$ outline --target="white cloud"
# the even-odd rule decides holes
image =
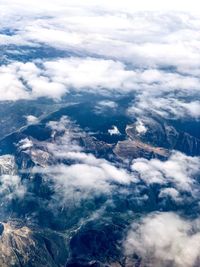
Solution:
[[[0,96],[0,100],[12,100],[14,101],[19,99],[23,99],[28,97],[28,93],[26,92],[25,88],[21,82],[18,79],[15,71],[13,71],[12,67],[8,67],[5,66],[1,67],[0,68],[0,77],[1,81],[0,88],[1,95]]]
[[[27,138],[20,140],[18,144],[18,146],[20,150],[24,150],[29,149],[33,147],[33,143],[32,140],[28,139],[30,138]]]
[[[59,121],[50,121],[47,125],[52,131],[51,136],[54,140],[54,142],[51,142],[47,143],[47,147],[50,153],[51,153],[57,158],[61,158],[65,157],[65,154],[71,151],[73,151],[78,152],[82,150],[77,140],[77,138],[83,137],[84,135],[78,126],[70,120],[67,116],[63,116]]]
[[[4,175],[0,176],[0,196],[6,200],[11,200],[15,198],[23,198],[24,195],[26,191],[26,187],[22,184],[21,179],[19,176],[15,175]]]
[[[175,201],[177,202],[181,201],[181,198],[179,192],[174,188],[163,188],[165,189],[161,189],[159,196],[160,198],[164,198],[169,197]]]
[[[95,107],[94,111],[96,111],[94,112],[98,114],[101,113],[108,112],[112,110],[112,111],[116,111],[116,110],[118,106],[119,105],[115,102],[110,100],[101,100],[103,101],[99,101]]]
[[[188,118],[199,119],[200,117],[200,101],[195,100],[199,98],[197,93],[196,97],[194,92],[193,99],[194,100],[189,100],[188,98],[184,98],[187,96],[187,92],[183,99],[178,99],[178,95],[172,96],[162,95],[162,91],[160,91],[158,96],[154,95],[153,92],[150,92],[139,95],[135,102],[128,108],[127,112],[130,116],[137,115],[141,116],[149,113],[152,112],[161,116],[168,119],[173,119]],[[180,89],[179,93],[182,94]]]
[[[178,190],[191,192],[193,194],[195,191],[195,187],[197,184],[195,177],[197,176],[200,170],[200,157],[190,157],[178,152],[174,152],[167,161],[162,161],[157,159],[153,159],[149,160],[141,158],[135,159],[132,164],[132,170],[137,172],[142,180],[147,184],[157,183],[163,185],[170,183]]]
[[[56,99],[60,98],[70,90],[98,92],[103,93],[107,91],[117,90],[130,91],[132,82],[130,80],[133,75],[134,78],[134,72],[125,70],[125,67],[122,63],[109,60],[86,58],[85,59],[79,58],[70,58],[54,61],[43,62],[41,67],[39,67],[33,63],[25,63],[15,62],[8,65],[0,67],[0,78],[2,82],[0,89],[2,93],[0,97],[0,100],[6,100],[29,99],[41,97],[46,97]]]
[[[97,1],[92,4],[77,2],[76,4],[63,1],[55,2],[51,1],[45,6],[44,2],[39,5],[30,1],[28,5],[23,1],[15,1],[11,0],[9,3],[5,1],[1,3],[1,10],[4,10],[2,17],[2,27],[14,29],[16,34],[9,36],[2,33],[2,43],[22,43],[32,45],[46,44],[54,47],[72,51],[83,55],[98,55],[128,62],[139,67],[160,65],[161,66],[169,66],[173,65],[178,66],[181,71],[187,70],[191,71],[191,67],[199,69],[199,17],[189,14],[180,12],[176,13],[172,12],[166,12],[161,8],[159,12],[152,12],[152,4],[148,5],[146,2],[142,9],[136,9],[137,4],[129,1],[125,4],[123,2],[118,6],[116,2],[112,5]],[[179,6],[181,11],[183,3]],[[158,1],[156,7],[160,6]],[[11,6],[11,2],[16,4]],[[21,20],[18,19],[21,14]],[[143,12],[146,8],[147,12]]]
[[[47,180],[52,180],[55,184],[55,188],[57,193],[64,201],[75,198],[74,193],[77,200],[83,199],[92,196],[96,194],[111,193],[117,184],[124,185],[129,185],[134,182],[136,187],[143,181],[147,187],[151,184],[157,183],[161,185],[159,195],[160,198],[170,197],[177,202],[182,199],[182,192],[190,193],[191,197],[195,199],[198,195],[200,187],[196,178],[199,172],[200,160],[198,157],[190,157],[178,152],[174,151],[168,160],[164,161],[153,159],[149,160],[142,158],[135,159],[132,163],[131,167],[132,171],[128,171],[124,166],[118,166],[104,159],[94,157],[94,155],[85,153],[84,148],[80,146],[79,140],[86,136],[75,123],[71,122],[68,117],[64,116],[58,121],[51,121],[46,125],[52,129],[52,142],[48,141],[44,143],[46,150],[52,158],[56,159],[56,162],[67,162],[67,166],[62,163],[58,164],[53,163],[44,166],[46,168],[35,168],[32,172],[40,172],[44,174]],[[26,139],[19,143],[21,149],[30,149],[34,145],[30,140]]]
[[[42,75],[41,70],[33,63],[24,63],[16,62],[10,64],[6,66],[0,66],[0,76],[1,82],[0,89],[1,93],[0,100],[3,101],[8,100],[13,101],[21,99],[29,99],[41,97],[47,97],[56,99],[59,98],[67,91],[64,86],[60,83],[51,82],[50,79]]]
[[[142,114],[151,111],[165,117],[185,117],[200,118],[200,104],[198,100],[195,100],[199,95],[200,82],[198,78],[191,77],[189,78],[179,74],[174,74],[151,69],[147,70],[127,70],[126,65],[118,61],[101,59],[72,57],[70,58],[60,59],[52,61],[47,61],[39,62],[40,64],[31,62],[27,63],[14,62],[8,65],[4,65],[0,67],[0,77],[2,82],[0,86],[1,93],[0,100],[34,99],[40,97],[48,97],[57,100],[70,91],[99,93],[102,94],[123,94],[135,92],[136,96],[136,100],[128,111],[129,114],[136,113]],[[112,101],[100,101],[96,108],[96,112],[100,112],[104,108],[110,108],[117,109],[116,103]],[[186,99],[186,97],[194,100]]]
[[[52,134],[53,142],[46,142],[46,148],[49,154],[50,153],[57,163],[53,163],[45,166],[45,168],[35,166],[32,171],[33,173],[38,172],[42,174],[45,180],[53,182],[53,187],[55,191],[55,197],[60,199],[61,206],[72,201],[79,201],[87,198],[91,198],[97,195],[107,194],[111,194],[113,190],[118,185],[126,185],[136,181],[135,176],[127,170],[119,166],[115,166],[115,164],[101,158],[97,158],[91,154],[85,153],[78,143],[77,139],[84,135],[75,123],[72,122],[65,116],[58,121],[51,121],[46,125],[52,129]],[[22,140],[20,143],[21,147],[27,148],[29,144],[28,140]],[[69,164],[62,164],[63,160]]]
[[[114,109],[118,107],[116,106],[118,106],[116,102],[108,100],[102,100],[104,101],[100,101],[98,102],[98,106],[101,106],[102,107]]]
[[[112,0],[108,2],[105,0],[98,0],[94,1],[90,0],[87,0],[83,2],[79,0],[75,0],[71,2],[72,1],[58,0],[55,5],[55,2],[51,0],[44,0],[39,6],[37,1],[30,0],[28,4],[25,0],[12,0],[10,1],[12,4],[11,9],[22,6],[25,9],[30,10],[30,6],[32,11],[32,12],[40,9],[44,12],[45,10],[49,11],[50,10],[56,12],[62,8],[66,9],[72,7],[82,7],[82,8],[90,6],[93,8],[96,6],[100,8],[110,9],[115,11],[118,10],[128,11],[135,12],[133,11],[160,10],[180,10],[194,12],[199,12],[196,9],[198,5],[198,0],[193,0],[189,3],[178,0],[175,2],[170,0],[161,4],[159,0],[152,0],[151,3],[147,2],[143,0],[139,2],[134,2],[130,0],[126,0],[126,2],[121,0],[117,1]],[[7,4],[7,0],[2,0],[1,4]]]
[[[200,118],[200,104],[199,100],[200,88],[200,21],[199,17],[190,13],[199,13],[196,2],[192,0],[187,3],[183,1],[137,1],[76,0],[72,2],[63,0],[49,1],[2,0],[0,4],[1,13],[0,44],[9,53],[21,53],[19,58],[23,56],[24,51],[19,51],[21,46],[38,49],[51,47],[77,56],[49,59],[39,59],[24,63],[6,58],[4,65],[0,65],[0,101],[14,101],[22,99],[30,100],[45,97],[58,101],[63,96],[71,91],[99,93],[114,96],[119,94],[134,93],[135,101],[127,112],[142,115],[149,112],[154,112],[166,118]],[[133,160],[131,172],[104,159],[99,159],[92,155],[84,153],[83,149],[76,140],[85,134],[64,116],[60,122],[50,122],[48,126],[52,129],[52,143],[46,142],[47,150],[54,158],[69,162],[69,165],[59,164],[45,165],[46,168],[36,168],[32,171],[38,171],[44,174],[44,178],[54,183],[54,190],[62,205],[66,200],[77,201],[100,194],[109,194],[116,189],[116,184],[127,185],[133,182],[143,181],[146,186],[157,182],[161,186],[159,198],[170,197],[176,201],[181,201],[181,193],[186,190],[193,196],[199,195],[199,186],[196,178],[199,173],[200,159],[196,157],[188,157],[180,153],[174,152],[168,160],[162,161],[155,159],[147,160],[142,158]],[[125,246],[128,257],[135,252],[142,257],[144,262],[153,266],[199,266],[200,237],[199,220],[195,221],[186,220],[173,213],[157,213],[143,218],[128,234]],[[18,176],[14,175],[2,175],[0,193],[10,199],[24,195],[25,190]],[[118,109],[114,101],[100,101],[97,107],[97,111],[103,108]],[[21,149],[26,150],[33,148],[33,141],[27,138],[18,143]],[[147,130],[142,122],[138,121],[137,129],[139,133],[143,133]],[[27,120],[32,123],[38,121],[34,116],[28,116]],[[109,129],[111,134],[119,133],[118,128]],[[5,33],[9,29],[13,34]],[[179,12],[169,12],[170,9]]]
[[[33,172],[43,173],[43,177],[48,181],[52,181],[54,183],[53,188],[54,186],[55,193],[54,197],[59,199],[60,205],[69,205],[70,202],[75,202],[78,204],[81,200],[93,198],[94,196],[105,195],[103,194],[110,195],[116,187],[116,184],[125,185],[135,181],[135,177],[124,169],[116,167],[109,162],[103,159],[98,159],[91,154],[87,154],[82,152],[67,152],[62,155],[64,159],[68,159],[75,162],[69,165],[69,166],[61,164],[50,166],[45,167],[45,169],[39,168],[33,168]]]
[[[142,264],[146,266],[152,266],[163,267],[167,266],[182,267],[188,267],[199,266],[200,262],[200,236],[199,219],[191,221],[182,218],[175,213],[168,212],[164,213],[155,213],[145,216],[138,224],[134,222],[132,228],[128,234],[125,243],[125,252],[130,258],[131,263],[131,257],[135,253],[142,258]]]
[[[190,13],[191,9],[196,10],[192,4],[186,13],[181,11],[184,6],[183,2],[176,8],[173,2],[172,10],[179,10],[180,12],[164,12],[169,8],[161,8],[159,1],[154,7],[146,2],[143,8],[141,3],[134,3],[128,0],[126,5],[121,1],[112,5],[105,2],[95,1],[94,3],[77,1],[72,3],[59,0],[56,4],[52,1],[37,4],[33,0],[28,4],[21,0],[11,0],[9,4],[5,1],[1,2],[2,18],[0,41],[1,45],[16,44],[16,49],[21,44],[31,46],[40,49],[40,47],[46,45],[71,52],[81,56],[71,58],[40,62],[37,66],[30,62],[26,64],[16,63],[1,67],[0,73],[1,83],[0,89],[2,93],[0,100],[7,100],[30,99],[41,97],[47,97],[58,100],[70,90],[87,91],[110,94],[118,93],[135,92],[137,101],[129,111],[136,113],[142,113],[150,110],[166,117],[183,118],[188,117],[199,119],[200,115],[198,98],[200,85],[199,77],[200,69],[200,56],[199,49],[200,35],[199,31],[200,23],[199,16]],[[6,28],[14,32],[7,35]],[[170,3],[163,4],[170,7]]]
[[[110,90],[117,90],[129,91],[132,89],[134,80],[135,72],[133,71],[126,70],[126,66],[122,63],[117,61],[101,59],[89,58],[80,58],[72,57],[72,58],[57,60],[59,61],[50,61],[44,63],[45,73],[55,82],[65,84],[69,88],[74,88],[74,90],[81,91],[85,90],[98,91],[102,92]]]

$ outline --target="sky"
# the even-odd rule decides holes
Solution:
[[[27,2],[28,1],[22,0],[10,0],[9,4],[11,8],[13,3],[13,5],[21,5],[21,9],[24,6],[29,7],[33,7],[43,9],[52,9],[56,10],[63,6],[67,7],[68,6],[88,6],[92,7],[96,6],[100,6],[114,10],[122,10],[126,11],[128,10],[132,12],[135,11],[181,11],[197,13],[199,12],[198,10],[199,2],[196,0],[187,1],[175,0],[176,1],[171,0],[165,1],[153,0],[149,1],[143,0],[138,1],[124,0],[126,1],[118,0],[115,1],[113,0],[108,1],[104,0],[94,0],[96,1],[88,0],[82,1],[78,0],[70,1],[59,0],[55,1],[51,0],[49,1],[45,0],[41,2],[37,0],[35,1],[31,0]],[[6,4],[8,3],[6,0],[2,0],[1,3]]]

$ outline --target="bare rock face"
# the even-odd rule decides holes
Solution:
[[[169,156],[170,151],[174,149],[182,152],[188,155],[193,156],[200,156],[200,141],[198,138],[194,137],[187,133],[183,132],[179,132],[172,126],[157,119],[149,118],[143,118],[130,125],[127,125],[126,130],[127,140],[122,141],[118,142],[114,149],[114,153],[118,156],[122,158],[129,159],[133,159],[139,157],[143,157],[148,159],[152,158],[156,158],[165,159]]]
[[[1,227],[0,244],[0,266],[5,267],[12,267],[10,266],[19,267],[25,266],[28,267],[36,267],[40,266],[49,267],[54,267],[63,266],[66,259],[66,252],[62,243],[62,238],[59,239],[58,236],[54,239],[53,235],[49,237],[46,233],[36,232],[28,227],[24,226],[17,222],[9,222],[5,223],[0,223]],[[59,249],[62,247],[64,249]]]
[[[17,162],[21,169],[29,168],[36,165],[37,166],[45,167],[49,162],[51,160],[51,156],[46,147],[46,143],[44,142],[37,141],[36,139],[32,138],[26,138],[19,141],[17,152],[17,157],[18,161]]]
[[[132,140],[138,140],[144,143],[146,143],[156,147],[164,147],[165,149],[174,150],[172,149],[178,150],[188,155],[193,156],[200,156],[200,140],[197,138],[185,132],[178,131],[172,126],[165,122],[164,123],[157,118],[153,119],[154,118],[143,118],[138,127],[138,122],[127,126],[126,131],[127,136]],[[144,127],[143,131],[137,131],[141,129]]]
[[[163,158],[163,159],[168,157],[169,153],[166,149],[159,147],[155,147],[148,144],[146,144],[136,140],[126,140],[124,141],[118,142],[114,150],[115,154],[122,158],[127,158],[132,159],[140,157],[144,157],[148,159],[153,158]]]
[[[3,175],[16,175],[17,170],[17,166],[16,165],[14,156],[10,155],[2,155],[4,156],[0,156],[0,176]]]

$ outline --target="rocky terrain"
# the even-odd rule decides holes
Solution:
[[[67,256],[67,252],[65,249],[65,242],[64,238],[61,234],[50,232],[41,231],[36,229],[32,229],[22,224],[24,223],[19,220],[17,221],[12,221],[1,223],[0,250],[0,266],[5,267],[16,266],[14,267],[29,266],[44,266],[53,267],[64,266],[65,260]],[[60,249],[62,246],[62,252]]]
[[[115,154],[125,159],[132,159],[140,157],[149,158],[147,159],[154,158],[167,159],[170,154],[170,151],[174,150],[178,150],[191,156],[200,156],[200,139],[197,138],[185,132],[177,131],[174,127],[167,123],[162,121],[161,118],[143,118],[130,125],[127,125],[126,129],[127,139],[123,141],[118,142],[114,149]]]
[[[6,188],[0,192],[3,201],[0,208],[0,213],[4,219],[0,225],[0,266],[31,267],[90,267],[123,267],[142,266],[140,261],[137,257],[132,259],[128,258],[124,254],[123,241],[132,218],[141,212],[141,208],[145,212],[161,209],[166,205],[160,196],[160,185],[153,185],[147,190],[143,182],[139,182],[136,188],[133,182],[128,185],[112,182],[110,186],[116,186],[112,192],[106,192],[99,195],[89,195],[86,199],[84,193],[79,188],[73,189],[77,193],[70,196],[70,183],[67,187],[57,184],[56,178],[59,173],[59,169],[64,170],[74,164],[88,164],[92,166],[93,162],[99,161],[104,166],[106,160],[117,167],[126,166],[128,170],[134,159],[142,158],[147,160],[156,159],[165,162],[175,149],[190,155],[199,155],[200,140],[186,132],[178,130],[168,122],[157,117],[147,118],[139,118],[131,123],[124,125],[124,134],[121,126],[115,135],[109,135],[110,124],[102,134],[89,129],[80,126],[78,122],[70,120],[66,111],[60,115],[56,112],[37,123],[28,126],[7,135],[0,142],[1,155],[0,160],[0,183]],[[65,197],[65,201],[60,198],[60,191],[63,186],[63,191],[69,190]],[[167,207],[177,208],[178,205],[168,200]],[[52,173],[53,178],[49,178],[49,172],[56,167],[56,171]],[[64,172],[62,179],[68,178]],[[75,157],[68,158],[69,153]],[[141,192],[138,196],[138,187]],[[76,194],[80,199],[76,200]]]

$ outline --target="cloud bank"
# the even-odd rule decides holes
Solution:
[[[94,3],[87,1],[83,4],[80,0],[72,3],[60,1],[56,4],[52,1],[38,5],[31,0],[28,6],[24,0],[12,0],[8,5],[6,1],[1,2],[1,8],[2,12],[0,34],[0,45],[5,52],[0,69],[1,88],[1,101],[25,99],[35,99],[39,97],[47,97],[57,101],[64,95],[72,91],[89,92],[104,94],[121,94],[134,93],[137,98],[127,112],[139,116],[149,111],[168,118],[186,118],[199,119],[200,115],[199,90],[200,57],[199,44],[200,37],[199,30],[200,23],[199,16],[194,14],[196,9],[191,7],[185,12],[181,11],[184,6],[182,2],[176,10],[174,3],[167,3],[165,8],[161,8],[157,0],[155,7],[146,5],[143,9],[141,3],[136,4],[128,1],[126,6],[120,1],[114,4],[98,1]],[[46,57],[42,56],[41,51],[55,48],[54,52],[47,52]],[[34,51],[38,51],[35,59],[28,60]],[[56,56],[56,51],[63,51],[63,56]],[[48,55],[55,58],[49,60]],[[15,57],[18,53],[18,61]]]
[[[129,232],[125,241],[125,251],[129,258],[133,257],[134,253],[141,257],[141,261],[143,265],[148,266],[166,267],[168,266],[181,267],[183,266],[188,267],[199,266],[200,262],[200,249],[199,245],[200,241],[200,236],[199,219],[195,220],[187,220],[172,212],[167,212],[165,213],[155,213],[145,216],[138,224],[134,223],[131,230]]]

